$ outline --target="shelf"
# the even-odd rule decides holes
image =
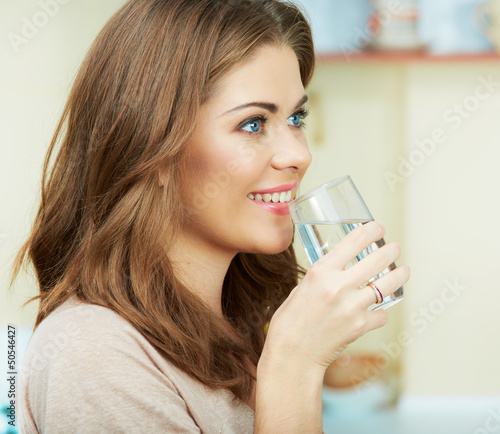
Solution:
[[[425,51],[368,51],[356,53],[319,53],[317,56],[318,63],[337,63],[341,64],[358,63],[395,63],[399,62],[404,63],[450,63],[489,62],[496,62],[500,63],[500,53],[492,52],[471,53],[440,55],[434,55]]]

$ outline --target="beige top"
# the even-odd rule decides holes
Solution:
[[[254,413],[247,405],[225,390],[212,390],[193,379],[164,359],[132,325],[109,309],[75,301],[68,301],[46,318],[37,329],[30,341],[24,359],[18,396],[20,407],[20,433],[239,433],[253,433]]]

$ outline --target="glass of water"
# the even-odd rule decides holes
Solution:
[[[331,250],[351,231],[361,225],[374,220],[365,203],[350,177],[347,175],[324,184],[306,193],[289,204],[290,213],[311,264]],[[391,306],[403,299],[403,286],[392,294],[386,297],[382,303],[370,305],[369,310],[374,310]],[[349,266],[362,259],[370,253],[384,245],[385,241],[381,239],[359,253]],[[367,283],[371,283],[389,271],[397,267],[393,262],[388,268],[372,278]]]

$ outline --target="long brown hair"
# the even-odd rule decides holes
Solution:
[[[309,25],[298,8],[291,3],[274,0],[130,0],[112,17],[94,42],[77,76],[45,161],[41,202],[32,233],[19,255],[14,276],[29,259],[34,266],[39,283],[39,309],[35,327],[70,296],[111,309],[132,323],[161,354],[189,374],[209,386],[227,388],[241,398],[248,397],[254,381],[252,364],[257,362],[264,344],[266,324],[297,282],[299,271],[292,246],[277,255],[238,254],[231,263],[223,287],[223,319],[219,318],[177,279],[168,256],[168,247],[181,227],[185,214],[179,202],[178,167],[201,106],[210,96],[221,77],[264,44],[286,44],[296,52],[304,87],[310,82],[314,66],[314,52]],[[163,188],[159,186],[158,175],[165,176]]]

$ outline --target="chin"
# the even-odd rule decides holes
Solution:
[[[272,238],[265,240],[260,240],[261,242],[256,245],[252,251],[247,253],[272,254],[276,254],[280,253],[284,251],[291,245],[293,238],[293,233],[288,237],[284,237],[280,239],[274,238],[273,240]]]

